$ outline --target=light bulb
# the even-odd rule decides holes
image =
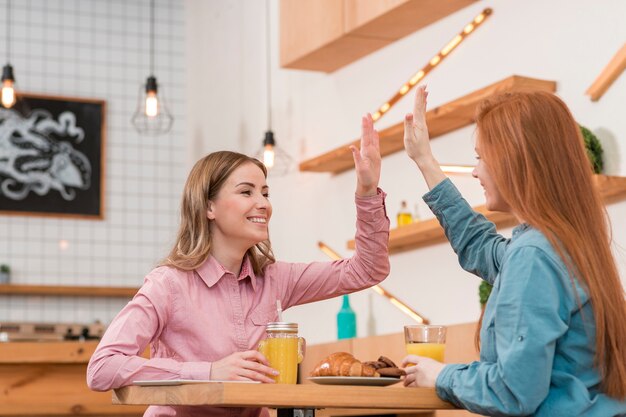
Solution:
[[[151,117],[156,117],[158,114],[158,101],[156,93],[156,91],[148,91],[146,95],[145,110],[146,108],[146,116]]]
[[[268,168],[272,168],[274,166],[275,154],[273,145],[267,144],[264,148],[263,157],[263,161],[264,165]]]
[[[6,108],[10,108],[14,105],[16,101],[15,92],[13,86],[13,80],[7,79],[2,82],[1,101],[2,105]]]

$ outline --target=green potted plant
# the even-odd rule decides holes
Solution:
[[[481,282],[479,286],[479,301],[482,309],[483,308],[484,308],[491,293],[493,286],[485,280],[481,280]]]
[[[10,281],[10,273],[11,271],[9,265],[5,264],[1,264],[0,267],[0,284],[8,284]]]
[[[602,173],[604,167],[603,154],[603,149],[600,142],[594,133],[586,127],[579,125],[583,138],[588,157],[592,164],[594,173],[598,174]],[[482,309],[485,306],[492,289],[492,285],[482,279],[479,288],[479,301]]]
[[[603,164],[603,149],[599,140],[592,131],[583,126],[579,125],[584,141],[588,156],[591,162],[593,167],[594,173],[598,174],[602,173],[604,165]]]

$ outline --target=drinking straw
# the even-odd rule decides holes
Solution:
[[[280,300],[276,300],[276,304],[278,316],[278,321],[281,322],[282,322],[282,309]]]

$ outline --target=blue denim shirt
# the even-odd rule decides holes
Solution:
[[[495,226],[479,213],[474,212],[448,178],[425,195],[424,199],[439,220],[463,268],[494,285],[486,308],[480,333],[481,343],[480,362],[446,365],[436,380],[436,390],[440,397],[472,412],[492,416],[571,416],[606,417],[626,414],[626,402],[620,402],[601,393],[599,389],[601,378],[594,364],[595,342],[595,325],[593,312],[587,294],[577,283],[575,291],[571,283],[576,281],[568,272],[566,266],[543,234],[525,223],[515,228],[511,240],[497,234]]]

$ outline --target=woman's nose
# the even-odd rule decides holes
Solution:
[[[477,168],[475,167],[472,171],[471,175],[473,176],[471,177],[478,178],[477,173]]]

